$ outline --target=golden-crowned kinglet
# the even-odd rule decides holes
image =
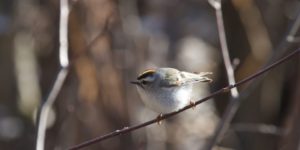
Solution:
[[[160,68],[154,69],[147,70],[142,73],[138,76],[136,81],[132,81],[131,83],[136,84],[139,93],[142,99],[146,106],[155,111],[159,113],[167,113],[178,110],[178,109],[182,108],[191,102],[192,90],[193,84],[199,82],[210,82],[213,80],[205,76],[213,73],[209,72],[203,72],[199,74],[180,71],[176,69],[172,68]]]

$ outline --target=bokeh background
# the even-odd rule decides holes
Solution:
[[[156,117],[158,114],[144,107],[134,86],[130,85],[129,81],[134,80],[139,73],[147,68],[174,67],[182,70],[194,72],[209,71],[213,72],[214,83],[195,85],[194,100],[198,99],[227,85],[228,83],[219,43],[215,12],[206,0],[100,0],[71,0],[70,5],[69,32],[69,43],[70,71],[49,115],[45,150],[62,150],[74,145],[117,129],[141,123]],[[35,149],[37,131],[36,120],[37,112],[49,94],[60,68],[58,55],[59,49],[59,0],[0,0],[0,150],[30,150]],[[246,150],[300,150],[300,76],[299,55],[262,76],[239,88],[241,104],[229,128],[219,144],[214,149],[227,150],[233,149]],[[235,70],[235,75],[237,82],[300,47],[298,34],[300,2],[296,0],[224,0],[222,6],[230,57]],[[160,125],[154,124],[148,127],[86,147],[91,150],[131,149],[144,150],[198,150],[203,149],[211,137],[230,99],[230,94],[226,93],[165,121]]]

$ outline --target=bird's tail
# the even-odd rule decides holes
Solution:
[[[197,74],[201,77],[201,82],[211,82],[214,81],[210,78],[206,76],[214,74],[211,72],[201,72]]]

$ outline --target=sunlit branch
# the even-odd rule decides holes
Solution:
[[[42,104],[40,114],[39,116],[38,129],[36,144],[36,150],[44,150],[46,133],[47,123],[49,113],[62,87],[68,73],[69,62],[68,53],[68,27],[69,7],[68,0],[61,0],[60,3],[60,14],[59,35],[59,39],[60,43],[59,52],[59,60],[61,68],[61,69],[58,74],[53,86],[44,104]]]

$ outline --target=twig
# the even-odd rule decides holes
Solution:
[[[226,33],[225,33],[223,17],[221,0],[208,0],[208,1],[215,10],[216,17],[219,36],[221,47],[222,54],[226,70],[228,81],[231,85],[235,84],[234,70],[231,63],[228,48],[226,37]],[[231,89],[231,99],[220,122],[216,128],[212,138],[208,144],[207,147],[208,150],[212,149],[214,145],[220,141],[229,127],[230,123],[236,112],[238,108],[240,103],[238,97],[239,97],[239,93],[237,89],[238,88],[235,88]]]
[[[204,98],[199,100],[194,104],[192,104],[188,105],[181,109],[177,111],[162,115],[161,117],[153,119],[144,123],[130,127],[125,127],[122,129],[113,131],[113,132],[100,136],[90,140],[88,140],[82,143],[69,148],[69,150],[77,150],[88,146],[107,139],[123,134],[125,134],[143,127],[153,124],[157,122],[173,116],[182,112],[188,109],[193,108],[197,105],[223,93],[229,92],[231,89],[239,86],[254,79],[263,74],[282,63],[286,61],[300,53],[300,48],[298,48],[298,49],[286,56],[267,67],[248,77],[232,85],[229,85],[215,92]]]
[[[227,42],[224,26],[223,16],[221,6],[221,1],[219,0],[208,0],[211,1],[215,1],[210,3],[212,4],[212,5],[215,9],[217,24],[219,35],[219,36],[221,47],[222,54],[226,70],[228,81],[231,85],[236,83],[234,75],[234,70],[231,63],[229,54]],[[233,98],[237,98],[239,95],[237,88],[233,88],[232,90],[231,88],[231,95]]]
[[[272,62],[272,60],[277,59],[285,53],[285,52],[288,48],[287,47],[291,44],[295,42],[296,37],[295,37],[298,30],[299,30],[300,24],[300,10],[298,10],[296,19],[289,25],[288,29],[283,38],[274,51],[276,52],[269,61],[270,62]]]
[[[68,53],[68,27],[69,7],[68,0],[61,0],[60,3],[60,14],[59,35],[60,44],[59,53],[59,58],[61,69],[58,74],[53,86],[52,90],[50,92],[48,97],[45,102],[41,107],[41,108],[38,126],[38,130],[36,144],[36,150],[44,150],[45,141],[46,129],[49,112],[52,106],[56,99],[58,94],[62,87],[68,73],[69,62]]]
[[[300,25],[300,10],[298,10],[296,19],[295,20],[293,24],[290,29],[289,33],[286,37],[286,41],[291,43],[294,42],[299,42],[298,39],[300,38],[295,37]]]

